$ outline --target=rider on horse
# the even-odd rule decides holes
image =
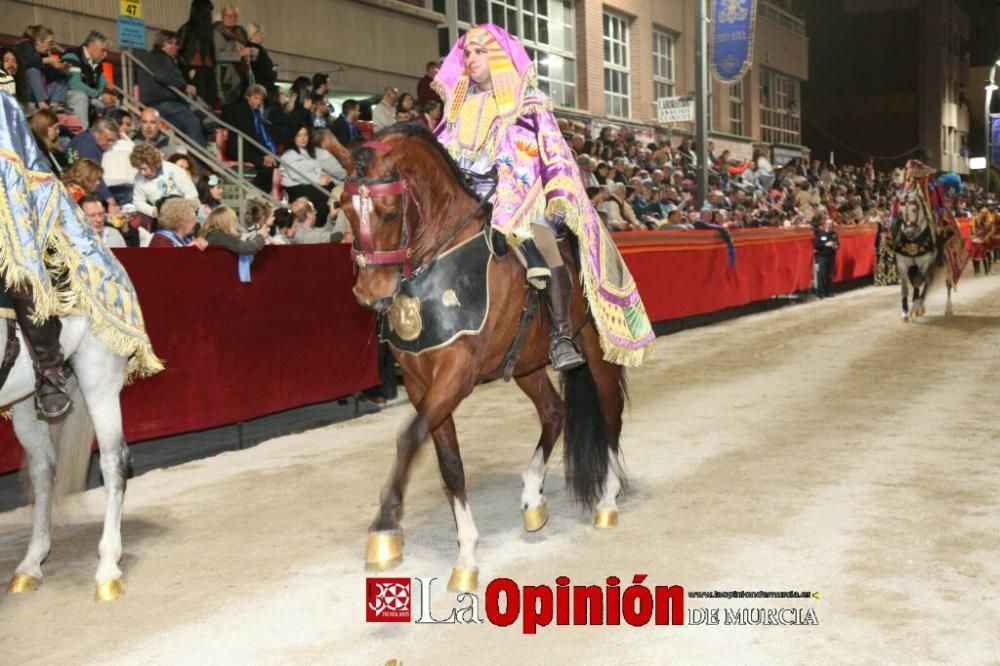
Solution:
[[[432,85],[445,101],[445,117],[434,133],[465,173],[473,190],[493,203],[491,225],[522,251],[527,267],[527,279],[546,294],[552,315],[550,357],[556,371],[569,370],[585,362],[574,342],[569,314],[572,278],[558,247],[556,235],[564,226],[581,238],[581,254],[596,259],[582,258],[582,282],[600,331],[606,359],[625,365],[638,365],[654,336],[644,309],[620,256],[607,236],[589,202],[574,158],[558,127],[550,100],[538,90],[533,62],[519,42],[500,27],[488,24],[472,28],[460,39],[445,60]]]
[[[135,293],[121,266],[101,242],[45,163],[25,118],[14,97],[13,79],[0,71],[0,279],[0,290],[9,294],[18,325],[30,347],[37,368],[36,411],[44,418],[57,418],[72,407],[67,388],[68,372],[60,343],[61,317],[75,312],[90,316],[92,331],[113,350],[131,358],[130,371],[148,375],[163,368],[149,345]]]

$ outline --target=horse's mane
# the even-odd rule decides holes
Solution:
[[[415,122],[407,122],[393,125],[380,131],[373,136],[373,140],[377,140],[394,135],[400,135],[421,140],[427,143],[434,148],[445,163],[452,176],[461,189],[468,195],[474,199],[478,199],[476,193],[471,189],[458,165],[433,133],[422,124]],[[357,174],[362,177],[367,177],[375,153],[373,149],[363,145],[352,152],[352,158]]]

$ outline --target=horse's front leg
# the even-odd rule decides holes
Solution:
[[[521,500],[522,517],[525,530],[531,532],[540,530],[547,522],[549,513],[543,490],[547,462],[551,454],[554,444],[561,434],[565,415],[565,405],[549,379],[547,371],[543,368],[535,372],[515,379],[518,385],[534,404],[538,413],[542,429],[537,445],[527,467],[522,474],[523,486]]]
[[[34,508],[32,532],[27,554],[18,566],[6,589],[9,594],[16,594],[37,590],[42,578],[41,566],[49,552],[53,484],[56,466],[56,453],[50,436],[48,423],[38,418],[35,412],[30,396],[12,406],[14,432],[26,453],[29,472],[34,495]]]
[[[909,320],[908,297],[908,270],[906,265],[902,261],[897,258],[897,270],[900,282],[901,298],[901,317],[904,322]]]
[[[951,298],[953,287],[953,283],[950,273],[946,279],[946,294],[947,292],[946,301],[945,316],[949,317],[954,315]],[[944,270],[951,270],[947,265]]]
[[[478,570],[475,559],[475,550],[478,543],[478,531],[474,522],[466,490],[464,470],[453,419],[450,415],[439,428],[435,429],[432,433],[441,475],[451,496],[459,546],[459,554],[448,584],[448,589],[457,592],[473,592],[478,586]]]

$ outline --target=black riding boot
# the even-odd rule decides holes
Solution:
[[[563,265],[551,269],[551,276],[546,292],[551,312],[550,349],[550,359],[554,369],[560,372],[572,369],[584,364],[585,360],[573,340],[573,333],[570,321],[570,299],[572,292],[572,282],[569,269]]]
[[[28,293],[12,293],[17,321],[28,344],[36,366],[36,383],[35,404],[37,413],[43,418],[56,418],[66,413],[72,405],[67,388],[67,373],[59,338],[61,330],[61,321],[56,317],[51,317],[39,326],[32,321],[33,298],[29,290]]]

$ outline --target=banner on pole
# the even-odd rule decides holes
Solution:
[[[694,99],[688,95],[683,97],[666,97],[657,99],[657,119],[659,123],[688,122],[693,121],[695,116],[694,103]]]
[[[732,83],[741,79],[752,63],[754,30],[755,24],[756,0],[713,0],[712,22],[713,30],[711,68],[716,79],[723,83]]]
[[[120,13],[117,21],[118,35],[118,45],[125,47],[146,49],[146,23],[143,17],[142,4],[141,0],[120,0]]]
[[[991,144],[992,148],[991,153],[991,164],[996,167],[1000,167],[1000,114],[991,114]]]

